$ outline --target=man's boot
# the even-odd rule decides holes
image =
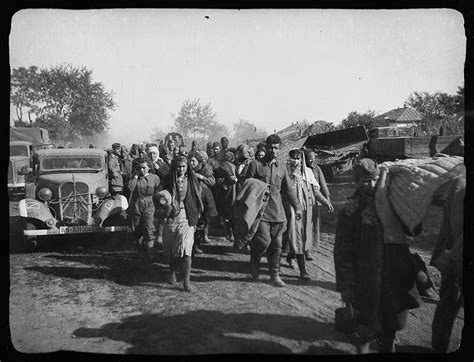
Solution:
[[[184,256],[182,259],[182,263],[184,278],[183,287],[185,292],[191,292],[192,290],[190,283],[191,266],[191,262],[192,260],[190,256]]]
[[[271,284],[277,287],[285,287],[286,285],[280,277],[278,271],[272,271],[271,273],[270,280]]]
[[[311,278],[309,274],[307,272],[305,266],[305,259],[304,254],[297,254],[296,257],[298,265],[300,272],[300,279],[304,281],[308,281],[312,279]]]
[[[231,243],[234,243],[234,237],[233,228],[230,226],[228,226],[228,232],[227,237]]]
[[[206,225],[204,227],[204,236],[202,242],[202,243],[206,244],[210,244],[211,242],[209,238],[209,226],[207,222]]]
[[[279,275],[280,265],[280,252],[278,251],[279,252],[274,252],[271,254],[267,254],[267,256],[270,272],[270,283],[275,286],[278,287],[285,287],[286,285],[281,279]]]
[[[260,265],[260,256],[258,256],[251,254],[250,261],[250,273],[252,277],[254,280],[258,280],[259,279],[260,269],[259,271]]]
[[[146,263],[151,264],[153,263],[154,256],[153,249],[153,240],[149,240],[151,241],[145,241],[143,242],[144,246],[145,259]]]
[[[169,274],[167,278],[167,283],[173,285],[176,283],[177,279],[176,277],[177,265],[178,260],[176,258],[172,258],[174,259],[171,259],[169,264],[170,268],[170,270]]]

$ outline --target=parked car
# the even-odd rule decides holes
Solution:
[[[48,235],[68,235],[90,233],[113,233],[130,231],[127,215],[125,211],[128,207],[127,199],[122,195],[110,196],[108,189],[108,177],[106,161],[106,152],[99,149],[52,149],[37,150],[37,163],[35,169],[27,180],[26,185],[26,198],[19,202],[20,215],[24,221],[25,247],[34,248],[37,243],[37,237]]]
[[[23,141],[10,141],[10,154],[8,170],[8,192],[11,199],[25,196],[25,176],[32,171],[33,165],[33,146],[31,142]]]

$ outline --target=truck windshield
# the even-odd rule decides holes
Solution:
[[[29,154],[28,150],[28,146],[24,145],[10,145],[10,156],[28,156]]]
[[[101,170],[103,166],[101,157],[97,156],[58,156],[54,157],[47,157],[42,159],[40,168],[44,171],[56,170],[71,169],[94,170]]]

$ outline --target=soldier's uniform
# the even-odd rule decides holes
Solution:
[[[112,151],[109,155],[108,160],[108,167],[110,192],[112,195],[119,194],[123,192],[123,186],[124,186],[122,174],[122,164],[119,156]],[[118,143],[114,143],[112,146],[112,149],[119,148],[122,146]]]
[[[155,228],[154,221],[155,207],[154,200],[160,184],[160,179],[157,175],[149,173],[148,175],[139,177],[135,176],[129,181],[128,186],[131,194],[130,199],[130,205],[128,211],[131,217],[134,238],[137,240],[141,237],[143,237],[143,242],[148,250],[153,247],[155,236]]]

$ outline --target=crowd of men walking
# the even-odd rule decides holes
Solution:
[[[320,206],[325,207],[330,214],[334,211],[328,187],[323,174],[316,162],[315,153],[309,149],[294,149],[289,152],[287,162],[283,163],[278,156],[282,140],[274,133],[255,148],[243,144],[231,149],[225,136],[218,142],[209,142],[203,151],[194,140],[190,151],[177,139],[170,137],[161,144],[133,145],[129,148],[114,142],[108,158],[110,192],[123,194],[129,201],[128,213],[130,218],[135,242],[142,247],[148,260],[153,261],[155,248],[161,248],[169,270],[168,281],[174,285],[181,270],[184,291],[191,291],[190,275],[193,255],[204,253],[199,246],[209,242],[209,229],[211,224],[220,228],[237,249],[245,247],[250,251],[249,272],[254,281],[261,277],[260,262],[263,256],[267,258],[271,285],[284,288],[285,283],[280,277],[280,263],[283,258],[291,268],[299,269],[301,280],[306,281],[316,277],[309,275],[305,265],[319,245],[320,231]],[[405,327],[409,309],[418,308],[421,304],[420,295],[433,297],[433,285],[427,276],[426,268],[410,252],[407,244],[383,244],[383,233],[375,206],[375,189],[381,171],[376,162],[370,159],[361,159],[353,168],[357,190],[338,216],[334,253],[337,289],[343,301],[359,312],[359,353],[367,352],[372,341],[376,338],[380,352],[394,352],[395,333]],[[437,330],[433,329],[433,348],[439,352],[446,352],[454,319],[462,302],[459,276],[450,269],[449,276],[453,281],[440,292],[456,303],[456,314],[451,307],[449,320],[436,320]],[[453,283],[459,286],[455,293]]]

